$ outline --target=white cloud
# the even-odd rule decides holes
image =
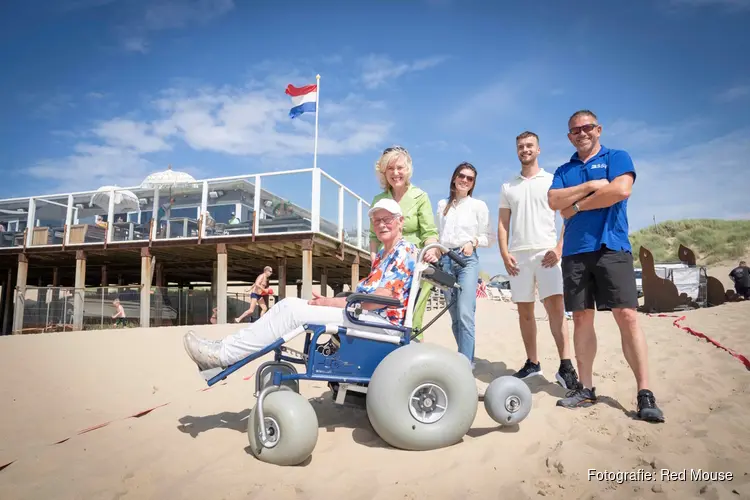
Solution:
[[[203,23],[230,12],[234,7],[234,0],[199,0],[185,1],[174,0],[170,1],[154,2],[149,4],[144,16],[145,28],[151,31],[179,28],[195,23]]]
[[[468,125],[482,129],[487,122],[492,121],[496,127],[499,118],[513,116],[516,121],[518,116],[528,116],[529,112],[528,103],[529,96],[539,93],[549,94],[549,70],[545,65],[534,62],[524,62],[509,68],[505,71],[503,76],[490,84],[469,89],[465,98],[457,103],[447,115],[446,125],[453,130],[457,128],[465,129]]]
[[[140,121],[118,116],[98,123],[85,133],[72,136],[79,139],[73,154],[61,159],[47,159],[39,162],[28,170],[33,177],[59,180],[61,189],[75,186],[76,190],[98,187],[107,179],[123,186],[123,177],[138,184],[146,174],[157,168],[146,158],[151,154],[172,149],[183,144],[195,151],[204,151],[241,157],[272,158],[309,157],[313,152],[314,124],[306,115],[294,120],[287,117],[291,101],[276,88],[264,90],[226,87],[219,89],[207,88],[196,90],[166,89],[153,103],[153,110],[139,110],[138,115],[153,114],[153,119]],[[384,105],[367,101],[356,95],[349,95],[339,101],[328,97],[325,115],[320,121],[318,152],[320,156],[356,154],[382,144],[391,127],[390,122],[375,119],[363,120],[358,116],[375,116]]]
[[[74,153],[64,158],[54,159],[46,159],[38,162],[28,169],[28,173],[33,177],[56,182],[56,191],[63,192],[75,192],[94,189],[107,184],[116,184],[122,186],[131,186],[138,185],[148,174],[157,169],[156,165],[143,158],[134,151],[106,145],[96,145],[81,143],[76,146]]]
[[[71,95],[63,92],[56,92],[46,95],[23,93],[19,96],[20,101],[29,107],[31,117],[39,119],[50,119],[55,117],[67,110],[76,107],[75,101]]]
[[[141,10],[139,15],[133,20],[122,25],[118,29],[119,35],[123,49],[129,52],[148,53],[150,45],[148,39],[150,33],[167,30],[181,29],[193,25],[203,24],[226,14],[234,8],[234,0],[155,0],[146,4],[145,10]]]
[[[372,54],[361,60],[362,69],[362,73],[360,78],[364,86],[369,89],[375,89],[408,73],[426,70],[436,66],[444,62],[447,58],[443,56],[436,56],[428,58],[420,59],[410,63],[406,62],[395,62],[385,55],[380,55]]]
[[[631,226],[636,229],[652,223],[655,215],[658,221],[689,218],[725,218],[747,211],[747,191],[744,187],[750,177],[750,166],[746,160],[750,155],[750,129],[744,129],[659,155],[639,156],[633,155],[638,178],[628,205]]]
[[[124,49],[128,52],[138,52],[144,54],[148,52],[149,48],[147,40],[143,37],[139,36],[135,36],[133,37],[127,37],[122,40],[122,45]]]
[[[472,94],[467,100],[460,104],[454,112],[449,115],[449,122],[453,125],[459,126],[467,123],[476,121],[477,117],[486,116],[488,109],[492,109],[492,114],[494,118],[512,113],[517,105],[517,98],[520,87],[514,84],[510,81],[501,81],[486,87]]]
[[[195,150],[211,151],[234,155],[259,155],[292,156],[313,153],[313,125],[308,121],[299,119],[291,120],[288,116],[290,101],[276,90],[257,90],[209,89],[191,94],[170,91],[155,103],[164,117],[152,124],[153,130],[163,137],[179,137]],[[371,104],[356,97],[350,96],[341,101],[330,100],[326,106],[325,123],[320,124],[318,152],[323,155],[337,155],[357,153],[378,145],[390,129],[390,123],[374,121],[365,122],[348,116],[358,116],[361,109],[371,107]]]
[[[717,95],[717,100],[727,103],[745,98],[750,97],[750,85],[736,85],[725,90]]]
[[[460,152],[466,154],[471,154],[472,150],[465,144],[461,142],[444,140],[432,140],[424,143],[417,144],[414,148],[414,150],[424,150],[455,153]]]
[[[630,150],[636,149],[640,151],[649,150],[653,148],[662,148],[676,140],[684,140],[691,131],[698,130],[706,123],[700,120],[693,119],[667,125],[650,124],[643,121],[622,119],[618,119],[610,124],[604,124],[602,141],[608,144],[617,142],[619,148]]]
[[[92,131],[107,143],[115,147],[133,151],[136,153],[148,153],[172,149],[165,141],[156,134],[162,130],[155,130],[152,125],[137,122],[130,120],[116,118],[110,121],[104,122]]]

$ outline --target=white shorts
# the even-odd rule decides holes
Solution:
[[[512,299],[513,303],[524,302],[532,302],[536,301],[535,290],[535,284],[538,289],[540,301],[550,296],[563,294],[563,283],[561,265],[560,261],[551,268],[543,267],[542,263],[544,256],[548,250],[525,250],[510,253],[516,260],[519,271],[518,275],[509,277]]]

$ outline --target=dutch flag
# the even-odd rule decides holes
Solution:
[[[315,84],[305,86],[299,88],[289,84],[284,92],[292,98],[292,107],[289,112],[289,115],[292,119],[304,113],[315,113],[317,108],[317,100],[318,86]]]

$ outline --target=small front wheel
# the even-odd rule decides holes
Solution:
[[[282,466],[299,465],[310,457],[317,443],[318,433],[318,421],[317,416],[312,406],[307,399],[295,392],[288,390],[280,390],[268,394],[263,401],[264,422],[261,424],[265,427],[268,443],[268,447],[261,442],[261,432],[257,412],[257,406],[253,408],[249,415],[247,433],[251,451],[256,458],[264,462]]]
[[[531,391],[526,383],[522,380],[512,376],[501,376],[491,382],[486,390],[484,398],[484,406],[490,417],[498,423],[505,426],[510,426],[518,424],[528,416],[533,403]]]

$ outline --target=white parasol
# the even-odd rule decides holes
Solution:
[[[122,189],[115,186],[104,186],[98,189],[96,193],[92,195],[89,206],[96,206],[108,210],[109,206],[111,190],[115,190],[114,201],[114,213],[133,212],[138,212],[140,207],[138,197],[131,191]]]
[[[171,195],[175,191],[179,191],[184,190],[189,191],[199,189],[203,186],[193,177],[187,173],[178,171],[174,171],[170,165],[167,170],[150,174],[143,181],[140,186],[141,189],[150,189],[169,190]]]

